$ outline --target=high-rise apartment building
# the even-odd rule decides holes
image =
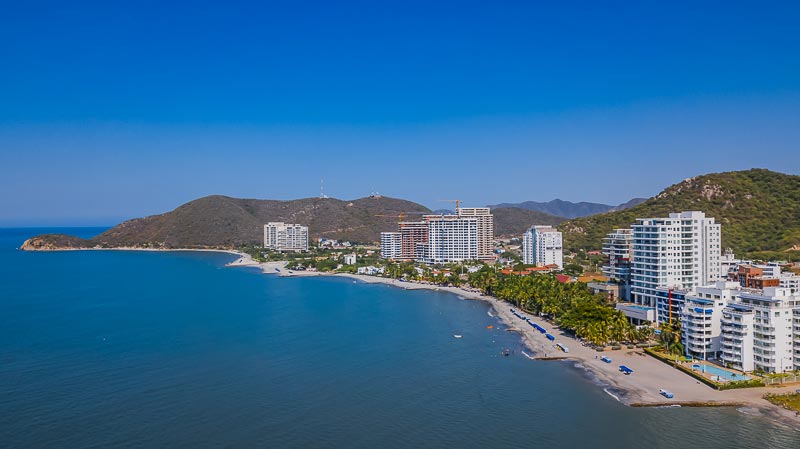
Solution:
[[[692,211],[671,214],[666,218],[640,218],[633,226],[633,247],[631,271],[631,296],[635,303],[654,307],[656,303],[656,288],[661,287],[676,289],[690,290],[698,286],[711,284],[720,279],[720,258],[721,232],[720,225],[712,218],[707,218],[703,212]]]
[[[428,241],[417,250],[423,253],[418,256],[419,261],[430,264],[437,264],[479,259],[478,244],[479,240],[478,227],[478,219],[474,217],[455,215],[425,215],[424,219],[427,224],[428,234]]]
[[[721,324],[722,361],[742,371],[762,370],[766,372],[780,373],[793,370],[800,365],[795,363],[799,353],[795,352],[794,343],[800,340],[800,334],[796,333],[795,315],[800,308],[800,297],[791,295],[790,290],[778,287],[767,287],[762,293],[742,292],[738,302],[729,305],[724,309]]]
[[[686,355],[701,359],[716,359],[722,352],[721,332],[721,323],[724,309],[730,304],[737,302],[742,291],[740,285],[733,281],[719,281],[715,284],[696,288],[694,292],[686,295],[680,313],[682,341],[684,345]]]
[[[383,232],[380,234],[381,240],[381,257],[387,259],[400,259],[402,256],[402,234],[399,232]]]
[[[407,221],[399,223],[401,238],[401,255],[399,259],[408,261],[420,259],[423,246],[428,244],[428,225],[426,221]]]
[[[456,211],[457,216],[466,218],[473,217],[476,219],[477,227],[477,237],[478,259],[487,260],[493,259],[494,243],[493,238],[494,234],[493,219],[490,208],[457,208]]]
[[[553,264],[557,265],[559,268],[563,268],[563,256],[562,233],[550,226],[533,226],[523,234],[523,263],[528,264],[534,264],[538,266],[543,266]]]
[[[280,222],[268,222],[264,227],[264,248],[279,251],[308,251],[308,227],[297,224],[291,224]]]
[[[605,258],[604,264],[602,270],[603,275],[609,278],[609,281],[615,284],[619,287],[619,298],[625,301],[630,301],[631,261],[633,246],[633,233],[632,229],[616,229],[603,239],[602,251]]]

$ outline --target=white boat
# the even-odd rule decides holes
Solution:
[[[458,334],[454,334],[453,337],[458,339],[462,338],[462,335]]]

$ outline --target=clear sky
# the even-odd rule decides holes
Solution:
[[[652,196],[671,184],[702,173],[760,167],[800,175],[800,2],[529,1],[487,1],[240,2],[4,2],[0,26],[0,226],[112,224],[123,219],[168,211],[184,202],[208,194],[281,199],[318,196],[321,177],[328,195],[351,200],[375,192],[420,202],[432,208],[452,207],[436,200],[459,198],[467,205],[554,199],[618,204],[633,197]]]

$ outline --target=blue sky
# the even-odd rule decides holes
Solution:
[[[613,203],[655,194],[672,183],[702,173],[762,167],[800,175],[800,8],[795,2],[471,2],[271,2],[227,3],[136,2],[131,4],[18,2],[5,5],[0,27],[0,225],[112,224],[123,219],[167,211],[186,201],[209,194],[286,199],[319,195],[319,178],[324,178],[328,195],[348,199],[378,193],[415,200],[434,208],[449,207],[441,198],[460,198],[468,205],[555,198]]]

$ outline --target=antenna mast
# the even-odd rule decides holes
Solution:
[[[328,197],[324,194],[324,178],[321,178],[320,181],[320,198],[324,199]]]

